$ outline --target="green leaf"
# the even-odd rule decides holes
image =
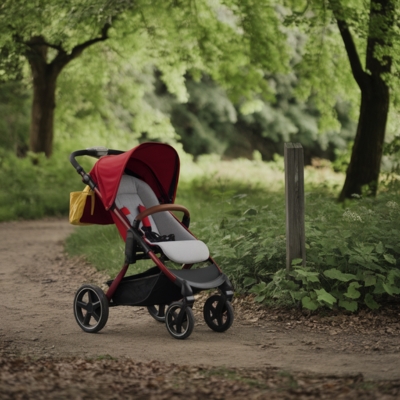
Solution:
[[[376,284],[377,280],[376,276],[374,275],[366,275],[365,279],[364,280],[364,285],[365,287],[374,286]]]
[[[392,256],[394,255],[388,254],[384,254],[384,256],[385,260],[391,264],[396,265],[396,259]]]
[[[355,275],[351,274],[342,273],[342,272],[334,268],[332,268],[332,269],[324,271],[324,275],[329,278],[338,280],[343,282],[347,282],[351,280],[356,280],[357,278]]]
[[[292,298],[299,301],[302,300],[305,296],[306,292],[304,291],[292,291],[290,292],[292,297],[294,297]]]
[[[283,286],[288,290],[292,292],[294,292],[298,290],[299,287],[300,286],[293,281],[291,280],[285,280],[284,282],[283,280],[284,285]]]
[[[312,282],[320,282],[319,278],[317,277],[319,276],[314,275],[310,275],[308,276],[307,277],[307,281]]]
[[[367,306],[371,309],[374,310],[379,308],[380,307],[379,303],[377,303],[374,299],[373,295],[371,293],[367,293],[365,296],[364,301]]]
[[[361,246],[361,249],[364,254],[369,254],[373,251],[374,247],[372,246]]]
[[[336,266],[337,265],[337,261],[335,256],[330,255],[326,257],[326,265],[332,266]]]
[[[265,282],[260,282],[260,283],[253,286],[249,291],[250,293],[254,293],[254,294],[258,295],[264,291],[266,289],[267,285]]]
[[[320,302],[322,302],[330,306],[331,306],[337,302],[336,298],[334,297],[324,289],[323,288],[319,290],[314,290],[317,295],[317,300]]]
[[[358,255],[354,255],[349,258],[349,263],[352,264],[358,264],[363,265],[365,260],[360,256]]]
[[[357,282],[351,282],[349,286],[347,291],[345,294],[346,297],[352,299],[358,299],[361,295],[361,293],[356,289],[362,286]]]
[[[342,236],[345,240],[346,239],[352,236],[352,232],[348,230],[345,230],[341,232],[341,238]]]
[[[295,269],[293,274],[292,275],[296,280],[300,280],[300,278],[303,282],[303,284],[307,284],[309,282],[320,282],[318,277],[319,273],[315,272],[309,271],[300,267],[299,269],[299,267]]]
[[[257,296],[255,299],[255,301],[260,303],[264,301],[266,296],[264,295],[260,296]]]
[[[319,307],[319,303],[317,301],[313,300],[308,296],[304,296],[302,299],[302,306],[307,309],[311,310],[315,310]]]
[[[386,292],[384,288],[383,287],[383,283],[382,279],[377,279],[373,293],[374,294],[382,294]]]
[[[397,287],[388,283],[383,283],[382,285],[386,293],[387,293],[392,296],[398,294],[400,294],[400,288]]]
[[[339,306],[347,310],[352,312],[356,311],[358,307],[358,303],[355,301],[343,300],[339,300]]]
[[[257,263],[262,261],[267,258],[267,254],[263,253],[259,253],[254,259],[255,262]]]
[[[384,246],[383,246],[382,242],[380,242],[376,245],[375,250],[378,254],[383,254],[385,250]]]
[[[257,282],[255,278],[249,277],[245,277],[243,283],[243,284],[245,287],[254,285]]]
[[[294,259],[293,259],[291,263],[292,266],[294,266],[302,264],[303,260],[304,259],[298,258]]]

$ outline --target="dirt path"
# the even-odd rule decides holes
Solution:
[[[142,362],[157,361],[176,364],[247,368],[275,367],[281,370],[329,374],[362,374],[366,379],[385,380],[400,380],[400,310],[396,320],[387,319],[391,325],[381,326],[372,319],[363,330],[351,329],[352,319],[331,321],[322,323],[318,320],[287,319],[261,311],[256,314],[251,313],[238,303],[234,306],[236,319],[231,329],[223,334],[214,333],[207,327],[198,314],[194,331],[188,340],[182,341],[171,338],[164,325],[153,320],[143,308],[118,307],[110,310],[110,316],[106,326],[99,334],[87,334],[80,330],[75,321],[72,310],[72,303],[76,289],[83,283],[101,284],[108,279],[78,260],[68,260],[63,254],[63,241],[73,229],[66,220],[51,219],[38,221],[0,223],[0,354],[60,357],[123,357]]]

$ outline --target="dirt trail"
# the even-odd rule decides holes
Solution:
[[[111,309],[106,327],[99,334],[89,334],[82,332],[74,320],[72,304],[76,289],[83,283],[93,283],[101,285],[107,278],[78,260],[68,260],[63,254],[63,241],[74,229],[65,219],[50,219],[37,221],[0,223],[0,353],[21,355],[63,357],[67,356],[96,357],[107,355],[115,358],[127,357],[136,361],[156,360],[167,363],[251,368],[274,367],[287,371],[299,371],[329,374],[363,374],[366,379],[400,379],[400,325],[395,323],[387,330],[375,327],[364,333],[330,329],[320,332],[305,329],[303,325],[294,321],[270,321],[267,315],[262,318],[255,318],[240,307],[235,311],[235,321],[231,329],[222,334],[214,333],[207,327],[198,314],[194,331],[188,340],[181,341],[171,338],[164,325],[153,320],[144,308],[119,307]]]

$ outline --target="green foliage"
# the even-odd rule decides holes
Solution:
[[[344,210],[326,198],[314,198],[309,195],[307,209],[313,212],[306,212],[306,227],[307,267],[302,267],[295,262],[290,271],[282,269],[270,274],[271,278],[252,287],[250,291],[256,294],[259,301],[267,301],[273,299],[283,302],[295,303],[299,301],[304,308],[314,310],[320,307],[343,308],[349,311],[356,311],[362,304],[374,310],[379,307],[382,300],[388,296],[396,296],[400,294],[400,272],[399,268],[400,252],[398,223],[400,219],[400,207],[397,202],[397,194],[384,193],[380,195],[380,200],[361,199]],[[257,280],[264,279],[260,275]]]
[[[263,101],[259,97],[234,103],[229,97],[229,91],[225,90],[209,77],[203,76],[201,80],[195,81],[188,76],[186,80],[187,102],[180,102],[158,83],[158,91],[152,95],[148,92],[145,98],[150,98],[153,107],[171,116],[171,122],[185,151],[195,156],[212,153],[231,158],[244,157],[252,159],[254,151],[259,151],[264,160],[272,160],[275,154],[283,154],[283,142],[301,142],[306,150],[306,162],[310,163],[312,157],[322,157],[331,159],[335,157],[334,149],[341,151],[347,150],[347,142],[354,133],[354,122],[349,119],[349,105],[341,101],[336,104],[337,115],[341,123],[340,131],[332,129],[321,131],[319,127],[320,114],[311,100],[303,101],[294,98],[294,91],[299,78],[293,74],[283,75],[274,74],[268,77],[268,81],[275,89],[275,99],[272,103]]]
[[[67,215],[69,210],[69,191],[80,190],[79,177],[69,166],[66,153],[56,154],[50,161],[42,154],[29,154],[26,158],[20,159],[10,152],[0,148],[0,185],[2,189],[0,193],[0,221],[20,219],[36,219],[48,216],[56,216]]]
[[[0,148],[18,155],[24,155],[27,150],[27,146],[29,127],[29,98],[27,89],[21,81],[12,80],[5,82],[0,82]]]
[[[67,129],[60,129],[61,135],[70,136],[74,130],[69,117],[86,120],[78,126],[85,136],[88,131],[100,130],[100,135],[106,137],[124,136],[123,132],[131,132],[134,140],[170,140],[175,134],[169,122],[169,115],[153,105],[151,100],[144,98],[146,92],[153,96],[150,77],[154,67],[160,74],[160,78],[172,95],[180,102],[187,101],[187,91],[184,84],[187,74],[198,77],[205,73],[224,86],[233,97],[251,96],[255,93],[272,93],[263,71],[284,71],[286,63],[286,36],[280,29],[280,17],[276,10],[265,0],[259,2],[235,1],[211,3],[206,0],[191,2],[159,1],[89,1],[84,3],[73,0],[62,2],[57,0],[22,5],[11,1],[5,1],[0,10],[0,51],[7,55],[6,59],[17,60],[21,71],[27,71],[25,57],[27,48],[39,48],[31,41],[40,35],[45,62],[50,63],[71,52],[71,57],[75,58],[82,53],[81,44],[92,44],[98,40],[101,30],[105,41],[105,27],[109,37],[106,45],[89,47],[83,54],[89,54],[91,58],[70,69],[70,73],[61,84],[60,98],[62,111],[57,113],[57,119]],[[13,76],[7,62],[0,66],[0,76]]]
[[[285,215],[284,202],[278,200],[279,194],[269,194],[261,192],[250,197],[246,194],[236,194],[232,196],[228,193],[229,197],[218,200],[216,206],[219,210],[221,218],[210,220],[199,230],[199,236],[205,240],[212,250],[213,257],[217,260],[221,267],[232,279],[235,286],[239,288],[247,277],[246,286],[250,283],[251,279],[260,280],[266,280],[271,271],[276,271],[283,263],[282,255],[286,246],[284,234]]]

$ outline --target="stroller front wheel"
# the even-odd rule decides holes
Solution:
[[[185,307],[182,302],[172,302],[168,308],[165,317],[165,321],[168,332],[176,339],[185,339],[190,336],[193,330],[195,322],[193,312],[190,307]]]
[[[108,301],[103,291],[97,286],[87,284],[89,285],[83,285],[77,292],[74,299],[74,315],[78,324],[83,331],[90,333],[95,333],[101,330],[105,325],[108,319],[109,309]]]
[[[204,319],[207,325],[213,330],[217,332],[223,332],[229,329],[233,323],[234,315],[233,309],[231,304],[228,300],[223,303],[223,298],[219,295],[213,295],[207,299],[204,305],[203,311]]]

